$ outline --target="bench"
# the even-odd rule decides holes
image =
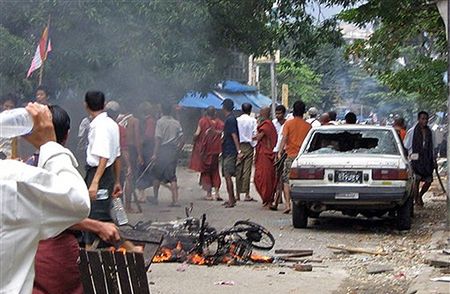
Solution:
[[[80,249],[80,262],[79,266],[81,274],[81,278],[85,294],[114,294],[118,293],[127,294],[150,294],[149,286],[146,273],[162,241],[163,235],[150,232],[143,232],[127,229],[129,230],[121,230],[121,236],[125,239],[145,244],[144,249],[144,253],[139,253],[116,251],[112,252],[106,249],[90,250]]]

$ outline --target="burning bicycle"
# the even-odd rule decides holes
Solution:
[[[205,214],[203,214],[201,220],[197,218],[191,217],[179,220],[167,222],[140,222],[133,226],[131,230],[133,234],[154,232],[163,233],[164,237],[163,242],[160,248],[153,258],[153,262],[185,262],[195,264],[200,264],[213,265],[221,263],[236,264],[242,264],[250,262],[272,262],[272,258],[267,256],[261,256],[254,253],[252,249],[269,250],[273,248],[275,243],[275,239],[271,233],[265,228],[258,224],[247,220],[239,220],[231,227],[218,231],[214,228],[208,225]]]

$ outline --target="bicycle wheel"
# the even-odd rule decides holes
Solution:
[[[265,228],[260,225],[253,222],[244,220],[241,220],[236,222],[231,230],[233,231],[243,238],[251,242],[252,246],[258,249],[265,250],[269,250],[273,248],[275,243],[275,239],[271,233]]]

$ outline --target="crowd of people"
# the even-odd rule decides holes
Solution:
[[[226,208],[234,207],[244,193],[243,201],[256,201],[250,193],[250,185],[253,165],[254,169],[253,183],[256,191],[260,196],[263,208],[277,211],[279,203],[285,202],[283,213],[289,214],[291,210],[289,175],[292,163],[297,156],[304,139],[312,127],[345,124],[356,124],[358,120],[356,114],[352,112],[347,112],[343,121],[337,121],[337,115],[335,111],[324,112],[319,116],[318,108],[312,107],[305,113],[305,104],[301,101],[297,101],[293,104],[292,113],[287,114],[287,110],[282,104],[275,107],[275,117],[272,121],[269,107],[262,108],[256,116],[252,115],[252,104],[243,103],[240,110],[235,110],[233,100],[224,99],[222,109],[224,122],[218,118],[216,111],[212,106],[207,109],[205,115],[200,119],[194,135],[194,145],[190,162],[189,168],[200,173],[200,185],[206,193],[205,200],[223,200],[219,192],[221,181],[219,170],[219,157],[222,153],[222,174],[225,180],[228,199],[223,203]],[[417,205],[423,206],[422,196],[430,187],[433,177],[433,170],[436,164],[435,143],[432,130],[428,125],[428,113],[421,111],[418,116],[418,121],[407,132],[405,120],[399,116],[393,120],[392,126],[396,131],[405,150],[405,154],[411,161],[411,165],[415,175],[415,186],[414,200]],[[238,112],[242,114],[236,118],[234,114]],[[419,190],[420,182],[424,183]]]
[[[0,293],[83,293],[77,262],[80,244],[89,248],[114,246],[119,243],[131,251],[139,251],[143,249],[126,240],[121,240],[111,212],[111,202],[124,193],[126,211],[132,212],[132,199],[157,204],[160,185],[165,185],[171,192],[171,206],[179,206],[179,190],[176,172],[180,152],[185,142],[182,126],[172,115],[173,107],[169,104],[162,104],[158,110],[146,101],[138,107],[145,114],[139,119],[128,109],[115,101],[106,101],[105,95],[99,91],[88,91],[84,98],[86,114],[79,127],[77,148],[85,155],[77,161],[70,150],[64,147],[70,130],[70,117],[63,108],[49,103],[48,92],[43,86],[36,90],[36,100],[25,107],[34,121],[33,132],[22,137],[37,150],[29,157],[18,154],[17,138],[0,138],[0,188],[3,193],[0,200],[2,209],[0,251],[2,263],[0,270]],[[306,105],[300,100],[293,104],[291,113],[282,105],[276,106],[273,120],[269,106],[261,108],[257,117],[252,112],[252,105],[244,102],[238,112],[232,100],[226,98],[222,104],[222,121],[214,107],[208,107],[199,121],[193,137],[194,143],[189,168],[200,173],[199,183],[206,193],[204,200],[223,201],[224,208],[234,208],[238,201],[257,201],[251,194],[251,179],[265,209],[277,210],[280,203],[284,204],[283,213],[289,214],[291,210],[289,175],[292,163],[297,156],[303,141],[312,127],[338,124],[335,111],[329,111],[319,116],[318,110],[312,106],[305,115]],[[428,125],[428,113],[421,111],[417,123],[406,132],[405,120],[398,118],[393,124],[407,151],[415,177],[416,184],[415,203],[423,205],[422,196],[430,187],[436,162],[433,132]],[[1,101],[2,112],[18,106],[18,99],[9,93]],[[225,181],[228,197],[224,202],[220,194],[221,173]],[[345,116],[345,124],[355,124],[358,118],[350,111]],[[79,162],[86,165],[84,181],[76,169]],[[64,264],[65,270],[62,274],[54,264]],[[145,190],[153,186],[153,196],[146,195]],[[420,182],[424,183],[419,192]]]
[[[131,194],[136,193],[152,185],[154,189],[154,199],[157,200],[159,183],[170,183],[173,206],[178,206],[178,191],[176,175],[177,154],[183,145],[183,135],[180,123],[171,116],[172,107],[162,106],[162,117],[156,121],[151,105],[144,103],[141,108],[146,111],[144,128],[140,128],[139,121],[130,112],[120,112],[119,103],[112,101],[106,102],[105,95],[99,91],[90,91],[85,94],[84,102],[87,115],[80,125],[78,148],[84,152],[84,162],[77,160],[71,151],[64,147],[68,137],[71,123],[68,113],[60,106],[50,104],[46,87],[38,87],[34,101],[27,104],[26,108],[34,122],[31,134],[20,137],[21,144],[27,141],[36,149],[31,155],[19,154],[17,144],[18,138],[0,138],[1,167],[0,180],[2,217],[1,222],[2,237],[0,241],[0,254],[2,262],[0,277],[0,293],[83,293],[78,263],[80,245],[88,248],[102,248],[120,245],[128,251],[140,252],[143,248],[121,238],[111,211],[112,200],[126,193],[126,209],[130,208]],[[8,111],[18,106],[18,98],[9,93],[1,99],[1,111]],[[86,166],[84,181],[77,169],[79,163]],[[63,273],[58,265],[64,265]]]

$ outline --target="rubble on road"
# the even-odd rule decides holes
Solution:
[[[369,274],[377,274],[387,272],[391,272],[393,271],[393,267],[391,265],[387,264],[372,264],[368,266],[367,267],[367,271],[365,271]]]
[[[378,231],[377,227],[368,232],[358,231],[361,236],[360,244],[368,244],[366,248],[379,248],[388,254],[383,255],[366,253],[352,254],[333,254],[328,260],[334,263],[342,265],[349,273],[351,277],[339,293],[406,293],[412,282],[418,277],[423,275],[429,268],[426,263],[427,257],[431,252],[439,252],[442,256],[449,257],[441,251],[449,245],[439,243],[440,237],[436,241],[432,239],[433,233],[439,230],[443,230],[445,225],[445,195],[441,195],[438,187],[432,187],[431,191],[425,195],[425,208],[416,208],[412,229],[408,232],[393,231]],[[389,265],[392,270],[378,273],[369,273],[368,269],[376,265]]]

